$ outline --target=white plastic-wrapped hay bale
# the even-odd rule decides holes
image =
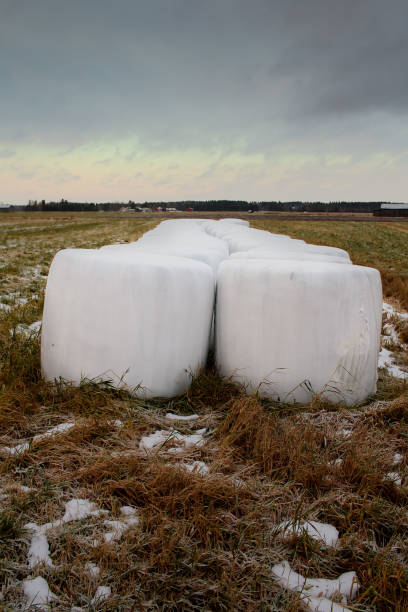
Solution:
[[[218,251],[226,257],[229,252],[227,243],[223,240],[212,236],[201,230],[197,227],[191,226],[185,226],[176,228],[157,228],[143,235],[134,245],[139,246],[152,246],[156,247],[171,246],[196,248],[205,249],[213,249]]]
[[[284,401],[308,402],[316,394],[321,393],[333,401],[350,405],[362,401],[376,390],[377,364],[381,325],[382,297],[380,276],[378,270],[358,266],[292,261],[230,259],[220,265],[217,285],[216,324],[216,361],[220,373],[245,384],[250,392],[260,389],[260,394]]]
[[[50,269],[46,291],[42,327],[41,357],[43,374],[49,380],[62,378],[77,385],[83,378],[100,380],[111,379],[115,385],[134,388],[141,384],[138,394],[148,397],[157,396],[171,397],[183,391],[190,384],[190,374],[205,364],[213,312],[214,280],[210,267],[200,262],[182,258],[140,254],[114,253],[81,249],[67,249],[56,254]]]
[[[268,250],[259,248],[246,251],[241,251],[234,253],[230,256],[233,259],[264,259],[287,260],[294,260],[318,262],[325,262],[351,265],[351,261],[345,257],[328,254],[317,253],[306,249],[298,250],[290,250],[282,249]]]
[[[164,244],[162,243],[157,244],[147,243],[143,244],[135,243],[127,245],[108,245],[101,247],[100,251],[116,253],[126,253],[130,256],[150,253],[156,255],[160,255],[164,257],[169,256],[175,256],[200,261],[210,266],[216,276],[219,264],[228,256],[227,251],[223,253],[219,250],[209,248],[188,246],[173,244],[169,242]]]

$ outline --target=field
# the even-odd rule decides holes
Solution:
[[[377,395],[364,405],[348,409],[336,407],[317,397],[307,406],[280,404],[245,395],[242,389],[217,377],[210,358],[206,371],[194,378],[190,391],[173,400],[140,401],[106,384],[85,383],[79,388],[44,383],[40,374],[39,331],[47,272],[54,254],[63,247],[92,248],[115,242],[135,240],[160,219],[94,213],[54,214],[2,214],[0,231],[0,610],[27,610],[24,581],[38,576],[46,580],[54,597],[49,601],[51,610],[227,610],[264,611],[331,610],[308,606],[304,594],[283,590],[271,569],[286,560],[302,577],[331,579],[355,570],[360,587],[356,599],[333,610],[406,612],[408,603],[408,387],[404,377],[408,364],[408,321],[403,311],[408,309],[408,226],[402,223],[370,223],[347,221],[290,221],[253,216],[252,226],[347,249],[354,262],[380,268],[388,306],[385,311],[383,345],[391,367],[380,369]],[[340,533],[336,547],[307,527],[309,520],[333,525]],[[149,435],[159,430],[164,432],[159,445],[149,449]],[[168,413],[194,417],[190,420],[171,420]],[[72,500],[88,500],[77,504],[72,513]],[[45,562],[35,565],[36,553]],[[46,530],[38,527],[57,521]]]

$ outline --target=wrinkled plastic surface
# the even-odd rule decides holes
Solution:
[[[216,362],[220,373],[246,385],[249,392],[259,390],[261,395],[284,401],[308,402],[316,394],[321,394],[333,401],[349,405],[363,401],[376,390],[377,366],[382,314],[382,296],[380,275],[377,270],[358,266],[292,261],[230,259],[220,265],[217,288],[216,323]]]
[[[50,269],[46,290],[42,329],[41,355],[43,375],[47,380],[62,379],[78,384],[84,379],[111,380],[115,386],[125,385],[132,389],[141,385],[135,392],[144,397],[161,396],[171,397],[184,391],[191,381],[190,372],[195,372],[204,365],[207,357],[210,328],[213,314],[214,284],[213,274],[209,266],[197,261],[175,257],[164,257],[151,254],[133,254],[130,258],[127,254],[78,249],[67,249],[56,254]]]
[[[246,251],[241,251],[234,253],[229,257],[232,259],[264,259],[287,260],[292,260],[321,262],[325,262],[351,265],[350,259],[340,256],[329,254],[317,253],[306,249],[298,250],[274,249],[276,250],[256,249]]]

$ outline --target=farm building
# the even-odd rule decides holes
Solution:
[[[399,204],[391,203],[385,203],[381,205],[380,209],[374,211],[374,216],[408,217],[408,204],[404,203],[397,203]]]

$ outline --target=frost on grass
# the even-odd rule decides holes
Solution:
[[[24,580],[23,585],[23,589],[28,605],[34,607],[38,610],[49,610],[49,605],[51,601],[58,598],[51,591],[46,580],[41,577],[35,577],[37,578]]]
[[[321,542],[328,546],[336,546],[338,541],[339,533],[337,529],[332,525],[311,520],[312,521],[292,521],[288,520],[281,523],[279,526],[280,531],[282,531],[284,536],[288,537],[293,536],[301,536],[306,533],[311,538]]]
[[[283,588],[300,593],[301,600],[313,611],[323,612],[326,610],[348,610],[344,606],[340,606],[332,601],[332,598],[339,597],[343,603],[355,599],[360,585],[357,579],[356,573],[352,571],[342,574],[336,579],[306,578],[291,569],[290,564],[286,561],[272,567],[272,574],[274,578]]]

